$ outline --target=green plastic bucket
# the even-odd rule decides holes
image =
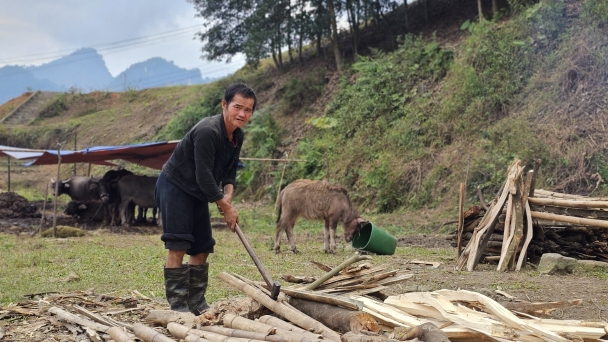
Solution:
[[[352,246],[357,249],[360,249],[376,253],[377,254],[390,255],[394,254],[398,240],[387,232],[368,222],[354,235],[352,242]]]

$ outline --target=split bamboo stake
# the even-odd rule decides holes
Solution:
[[[221,272],[218,277],[233,287],[245,293],[272,311],[285,318],[297,325],[309,331],[320,334],[329,339],[339,342],[341,336],[319,322],[304,314],[279,302],[275,301],[254,287],[225,272]]]
[[[458,220],[457,233],[458,234],[457,239],[457,244],[458,256],[460,256],[462,252],[462,234],[464,227],[464,213],[463,215],[464,200],[465,184],[460,182],[459,195]]]
[[[359,261],[366,260],[371,260],[372,256],[362,255],[358,252],[355,252],[355,254],[333,269],[318,279],[314,282],[304,287],[305,290],[313,290],[338,273],[343,269],[352,264]]]
[[[557,206],[571,208],[583,208],[588,209],[597,208],[601,208],[605,209],[608,208],[608,201],[581,200],[568,200],[566,199],[562,200],[558,199],[546,198],[530,197],[528,200],[531,204]]]
[[[264,340],[260,340],[235,337],[231,337],[214,332],[195,329],[190,328],[177,323],[172,322],[167,325],[167,328],[171,334],[173,336],[180,339],[184,339],[189,335],[193,335],[207,339],[213,342],[260,342]]]

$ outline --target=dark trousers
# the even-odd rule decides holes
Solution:
[[[168,180],[161,171],[158,178],[155,189],[155,196],[157,204],[160,210],[162,220],[163,232],[161,239],[165,244],[165,249],[176,250],[185,250],[187,255],[196,255],[202,253],[213,253],[215,242],[212,235],[208,202],[199,199],[185,192]]]

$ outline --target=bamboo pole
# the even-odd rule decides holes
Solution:
[[[143,324],[139,323],[133,323],[133,331],[136,336],[147,342],[176,342],[176,341],[147,326]]]
[[[10,160],[10,156],[7,155],[7,162],[8,174],[7,189],[9,193],[11,190],[11,177]]]
[[[45,189],[45,194],[43,204],[41,219],[40,224],[38,228],[37,233],[41,233],[43,224],[44,224],[45,220],[45,214],[46,204],[48,197],[48,193],[49,185],[47,181]]]
[[[135,340],[130,337],[122,328],[118,327],[111,327],[113,328],[109,328],[106,332],[107,333],[111,336],[114,341],[119,342],[135,342]]]
[[[213,342],[260,342],[264,340],[251,339],[235,337],[231,337],[214,332],[195,329],[192,329],[186,326],[176,323],[172,322],[167,325],[167,328],[171,334],[173,336],[180,339],[184,339],[189,335],[194,335],[198,337],[201,337]]]
[[[582,225],[592,226],[604,228],[608,228],[608,221],[599,220],[583,218],[573,217],[570,216],[553,214],[541,212],[531,211],[531,217],[534,218],[550,220],[555,220],[555,221],[571,223]]]
[[[319,322],[304,314],[279,302],[272,300],[271,298],[254,287],[225,272],[221,272],[218,277],[233,287],[245,293],[272,311],[301,327],[309,331],[320,334],[329,339],[339,342],[341,336]]]
[[[58,156],[57,177],[55,184],[54,200],[53,213],[52,238],[56,238],[56,228],[57,208],[57,204],[58,190],[60,179],[61,154],[61,144],[59,144],[58,153],[57,158]]]
[[[298,298],[310,300],[325,303],[331,304],[354,310],[363,310],[363,304],[362,302],[340,296],[319,293],[311,291],[295,290],[283,288],[280,291],[293,298]]]
[[[579,200],[571,200],[563,199],[565,200],[546,198],[531,197],[527,200],[532,204],[541,205],[546,205],[563,207],[572,208],[583,208],[587,209],[598,208],[608,208],[608,201]]]

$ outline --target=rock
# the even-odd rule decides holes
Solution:
[[[578,260],[577,263],[577,267],[580,267],[587,270],[608,270],[608,263],[606,262],[599,261],[593,260]]]
[[[542,274],[547,274],[572,273],[577,263],[576,259],[568,257],[563,256],[557,253],[546,253],[542,255],[540,262],[538,266],[538,271]]]

